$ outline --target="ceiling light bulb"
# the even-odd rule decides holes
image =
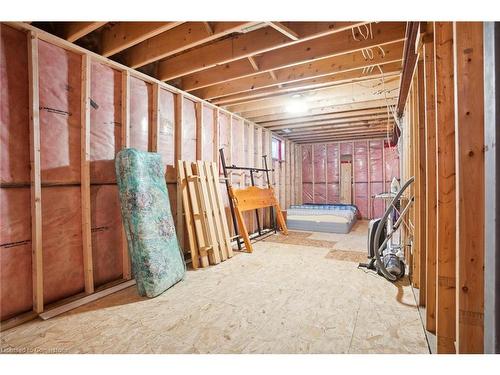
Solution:
[[[300,113],[305,112],[307,111],[307,107],[305,103],[300,101],[293,101],[295,102],[290,102],[286,107],[286,111],[290,113]]]

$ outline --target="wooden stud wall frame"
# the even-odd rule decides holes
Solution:
[[[166,105],[162,96],[162,91],[174,96],[174,110],[175,119],[172,129],[174,143],[173,162],[170,168],[177,169],[176,161],[181,160],[184,152],[182,139],[185,122],[182,109],[186,99],[194,103],[196,115],[196,156],[205,155],[201,134],[207,121],[203,109],[213,111],[213,129],[212,133],[213,155],[212,161],[216,161],[218,156],[219,123],[221,116],[225,115],[232,121],[237,121],[250,126],[251,134],[257,134],[256,138],[247,136],[256,147],[261,146],[258,157],[254,158],[259,163],[262,153],[270,153],[271,131],[172,86],[52,35],[28,24],[17,22],[5,22],[0,25],[25,33],[26,37],[29,102],[29,149],[31,172],[31,188],[32,284],[33,296],[32,313],[21,311],[15,316],[2,320],[1,329],[6,329],[45,312],[50,316],[49,310],[56,307],[62,312],[66,308],[62,305],[77,306],[76,301],[110,287],[114,291],[131,286],[132,277],[125,233],[121,231],[121,244],[118,252],[121,263],[121,279],[96,286],[93,253],[93,230],[91,223],[93,212],[91,193],[93,189],[90,152],[92,132],[90,114],[94,105],[91,95],[91,78],[94,64],[98,64],[110,69],[118,74],[118,97],[121,107],[119,113],[121,131],[117,141],[122,149],[133,146],[134,131],[136,131],[131,103],[131,91],[137,82],[142,82],[148,90],[148,132],[147,147],[148,151],[159,151],[162,133],[166,120],[161,108]],[[83,282],[84,286],[82,292],[52,303],[44,301],[43,249],[42,236],[42,190],[40,145],[39,50],[39,43],[48,44],[80,57],[81,71],[81,84],[78,90],[80,101],[80,132],[79,147],[80,169],[78,186],[80,186],[81,220]],[[185,229],[181,203],[184,198],[181,190],[174,191],[176,180],[172,178],[175,174],[167,171],[167,183],[170,195],[177,197],[177,203],[172,205],[176,222],[176,227],[180,242],[185,246]],[[287,185],[282,189],[290,189],[290,179],[286,173],[292,173],[293,165],[283,166],[283,178]],[[297,153],[298,147],[290,141],[287,145]],[[284,198],[284,204],[295,199]],[[247,158],[252,159],[251,153],[249,147]],[[242,185],[248,184],[248,179],[242,180]],[[288,197],[289,192],[284,191],[283,197]],[[231,147],[231,136],[228,145]],[[295,170],[295,176],[300,175]]]

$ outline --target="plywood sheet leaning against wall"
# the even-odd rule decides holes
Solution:
[[[233,252],[227,224],[227,220],[219,187],[218,172],[215,163],[199,161],[195,163],[178,160],[178,187],[182,192],[182,203],[187,231],[191,258],[193,268],[206,267],[210,264],[217,264],[233,256]]]

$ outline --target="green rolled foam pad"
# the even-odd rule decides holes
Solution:
[[[186,270],[184,259],[177,238],[161,161],[160,154],[144,152],[129,148],[121,151],[116,155],[115,166],[123,221],[126,234],[133,275],[136,280],[138,291],[141,296],[155,297],[184,278]]]

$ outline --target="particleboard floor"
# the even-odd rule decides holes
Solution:
[[[187,273],[186,279],[157,298],[145,299],[137,296],[135,286],[47,321],[36,320],[1,333],[2,352],[95,353],[428,353],[428,347],[412,291],[406,279],[394,285],[374,274],[357,268],[357,260],[366,250],[366,222],[359,222],[349,235],[317,233],[298,235],[304,238],[329,242],[328,246],[308,246],[300,244],[280,243],[275,239],[256,242],[252,254],[241,253],[219,265]]]

